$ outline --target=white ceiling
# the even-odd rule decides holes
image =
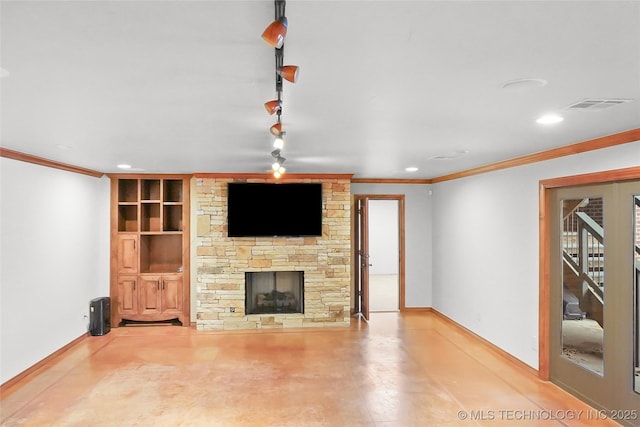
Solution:
[[[288,135],[283,153],[289,173],[354,173],[356,178],[429,178],[640,127],[640,1],[313,1],[291,0],[285,5],[289,26],[283,62],[301,66],[298,84],[284,83],[282,120]],[[1,67],[10,73],[1,82],[1,141],[3,147],[103,172],[116,172],[118,163],[132,164],[134,171],[173,173],[210,172],[264,172],[270,168],[272,138],[267,129],[276,119],[265,112],[263,103],[275,97],[274,51],[259,36],[274,17],[274,1],[1,1]],[[568,111],[567,106],[588,98],[633,99],[629,103],[598,111]],[[523,78],[542,78],[548,85],[501,88],[505,82]],[[551,111],[566,118],[562,123],[543,127],[534,120]],[[432,158],[467,153],[453,160]],[[407,166],[419,167],[418,173],[404,172]]]

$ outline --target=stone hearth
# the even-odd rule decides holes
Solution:
[[[217,174],[203,174],[196,178],[195,211],[197,218],[197,235],[195,255],[196,273],[196,324],[198,330],[349,326],[350,315],[351,261],[350,180],[346,178],[289,180],[286,182],[323,182],[323,235],[319,237],[280,238],[227,238],[226,216],[227,183],[243,181],[250,182],[266,182],[265,178],[240,180]],[[245,272],[304,271],[303,313],[247,314],[245,306]]]

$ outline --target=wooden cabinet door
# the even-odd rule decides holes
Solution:
[[[140,284],[139,299],[140,307],[139,314],[155,314],[161,312],[161,276],[151,275],[140,276]]]
[[[117,309],[119,314],[122,315],[137,314],[138,310],[137,285],[137,276],[118,276],[118,280]]]
[[[164,313],[173,312],[177,314],[182,312],[183,298],[183,282],[182,275],[164,275],[162,278],[162,312]]]
[[[128,234],[119,234],[117,241],[118,246],[117,263],[117,274],[138,273],[138,239],[136,235]]]

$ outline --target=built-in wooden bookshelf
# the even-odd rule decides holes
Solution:
[[[146,322],[176,320],[185,325],[190,324],[189,313],[189,177],[170,175],[112,175],[111,268],[112,325],[124,325],[127,321]]]

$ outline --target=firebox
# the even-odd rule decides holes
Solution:
[[[303,313],[304,306],[303,302],[304,298],[304,272],[300,271],[269,271],[265,272],[245,272],[245,310],[246,314],[267,314],[290,313]]]

